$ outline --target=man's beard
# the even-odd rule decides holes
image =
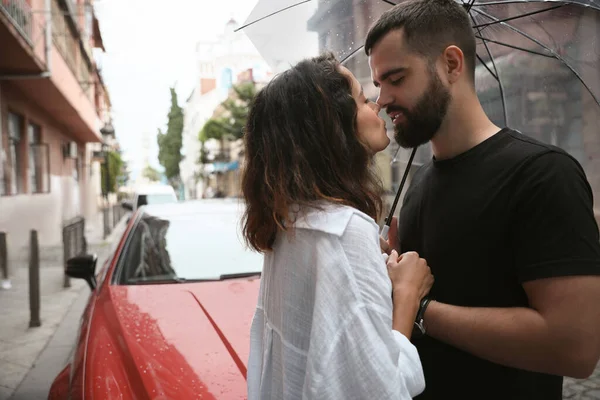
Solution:
[[[444,86],[436,72],[430,72],[431,81],[426,91],[419,100],[414,108],[410,111],[400,107],[392,105],[387,108],[387,112],[398,111],[403,112],[405,119],[400,123],[395,126],[395,140],[402,148],[413,148],[426,143],[432,139],[439,129],[446,115],[451,98],[450,92]]]

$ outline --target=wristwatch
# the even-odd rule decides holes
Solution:
[[[426,331],[424,324],[424,315],[427,308],[431,300],[428,296],[425,296],[420,303],[419,309],[416,316],[415,323],[414,321],[415,328],[412,336],[417,338],[425,335]]]

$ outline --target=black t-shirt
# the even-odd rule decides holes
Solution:
[[[429,162],[417,171],[406,194],[399,220],[400,252],[416,251],[427,261],[436,279],[431,294],[438,301],[452,305],[476,307],[527,307],[528,299],[521,284],[529,280],[566,275],[600,274],[600,247],[598,227],[594,218],[592,192],[580,164],[561,149],[536,141],[510,129],[504,129],[472,149],[452,159]],[[562,377],[530,372],[503,366],[487,361],[426,336],[413,341],[419,352],[425,373],[426,391],[416,399],[557,400],[562,399]]]

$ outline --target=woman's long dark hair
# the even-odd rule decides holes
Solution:
[[[294,204],[316,206],[322,200],[354,207],[377,219],[381,210],[381,184],[372,170],[372,154],[358,139],[356,129],[357,106],[351,92],[351,83],[339,70],[339,63],[332,54],[325,54],[299,63],[276,77],[259,92],[253,101],[248,116],[245,135],[245,163],[242,179],[242,191],[247,206],[243,220],[243,232],[249,246],[260,252],[271,250],[277,233],[292,225],[288,214]]]

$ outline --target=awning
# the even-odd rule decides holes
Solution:
[[[205,171],[209,173],[214,173],[225,172],[239,169],[239,161],[235,160],[237,161],[227,162],[216,162],[207,165]]]

